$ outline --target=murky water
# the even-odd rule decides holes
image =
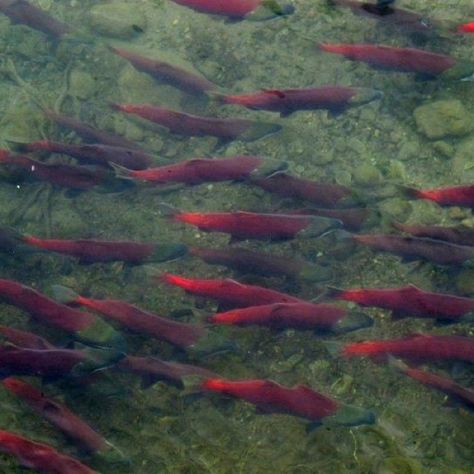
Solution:
[[[43,139],[80,144],[79,136],[54,124],[42,111],[52,109],[131,140],[155,156],[156,163],[212,156],[257,155],[287,162],[290,175],[348,186],[373,213],[362,233],[393,232],[391,222],[474,226],[469,208],[441,207],[432,202],[408,199],[398,185],[425,188],[470,183],[474,181],[474,116],[473,81],[421,80],[411,74],[379,70],[318,50],[317,43],[379,43],[393,46],[422,48],[471,62],[474,36],[452,34],[454,26],[474,19],[474,5],[470,0],[456,1],[399,0],[396,5],[416,11],[437,25],[431,34],[418,33],[351,13],[350,9],[328,6],[324,0],[294,0],[295,14],[269,21],[230,21],[196,12],[167,0],[107,1],[39,0],[30,2],[78,30],[58,42],[29,27],[13,23],[0,13],[0,144],[4,149]],[[341,336],[293,330],[275,331],[264,328],[212,327],[212,334],[237,342],[239,350],[202,356],[180,351],[164,342],[126,332],[127,353],[195,364],[209,369],[229,379],[268,378],[289,386],[302,383],[344,402],[375,410],[379,419],[374,426],[346,427],[322,426],[308,434],[306,421],[289,415],[259,415],[251,404],[215,395],[189,395],[161,381],[143,390],[138,377],[109,370],[94,384],[57,381],[42,385],[46,394],[61,399],[123,452],[129,463],[83,456],[48,424],[8,392],[0,390],[0,427],[57,447],[103,473],[449,473],[474,473],[473,416],[465,407],[447,405],[445,395],[425,387],[386,366],[364,358],[345,359],[329,355],[324,342],[392,338],[418,333],[473,335],[471,323],[441,325],[429,319],[392,320],[387,310],[363,309],[374,318],[374,326]],[[308,300],[323,297],[327,283],[339,287],[395,287],[412,283],[426,290],[474,296],[474,271],[468,266],[441,266],[425,262],[403,262],[399,257],[350,244],[331,233],[318,239],[300,239],[273,243],[249,240],[231,245],[307,260],[321,266],[328,280],[314,283],[239,273],[189,257],[165,263],[130,266],[120,262],[88,265],[55,254],[1,255],[1,275],[50,294],[52,285],[61,284],[88,296],[123,299],[155,313],[184,322],[200,323],[217,310],[215,304],[153,280],[151,275],[169,272],[196,278],[230,278],[279,290]],[[166,189],[142,184],[118,190],[100,187],[79,193],[35,181],[24,181],[3,166],[0,181],[1,223],[26,234],[66,239],[87,238],[181,243],[194,246],[225,248],[230,244],[226,234],[206,233],[162,217],[159,204],[164,202],[184,211],[232,211],[274,212],[306,206],[241,182],[210,183]],[[220,92],[240,93],[265,89],[309,87],[331,84],[374,88],[383,92],[383,98],[335,115],[324,111],[301,111],[284,118],[270,112],[250,110],[184,94],[170,85],[159,84],[110,51],[110,45],[191,69],[216,83]],[[255,141],[236,140],[222,145],[213,137],[187,137],[174,134],[140,119],[111,110],[110,103],[147,103],[198,114],[275,122],[282,125],[282,131]],[[57,345],[66,344],[65,334],[31,321],[23,311],[2,303],[0,323],[38,333]],[[428,366],[468,387],[474,383],[471,367],[445,362]],[[23,472],[12,458],[4,455],[0,472]],[[65,156],[51,155],[50,162],[75,163]],[[418,110],[421,105],[435,103],[434,109]]]

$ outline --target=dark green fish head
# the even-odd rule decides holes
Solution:
[[[341,404],[336,413],[323,419],[322,424],[330,426],[347,426],[370,425],[376,424],[376,414],[371,410],[351,405]]]
[[[383,92],[375,89],[367,88],[355,88],[356,93],[349,101],[350,105],[354,106],[363,105],[373,101],[382,99],[384,95]]]
[[[75,339],[85,344],[97,347],[109,348],[121,351],[126,350],[126,342],[122,334],[114,329],[114,328],[100,318],[95,318],[94,323],[87,328],[81,331],[75,332]]]
[[[279,17],[287,16],[294,13],[295,9],[293,5],[279,1],[275,0],[262,0],[259,7],[254,10],[253,12],[246,16],[246,19],[254,21],[261,21]]]

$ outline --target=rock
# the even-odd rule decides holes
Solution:
[[[93,96],[95,92],[96,83],[93,77],[89,73],[76,69],[71,72],[69,80],[69,93],[73,96],[83,100],[87,99]]]
[[[443,156],[447,158],[451,158],[454,156],[455,150],[453,146],[446,142],[441,140],[437,140],[439,141],[433,142],[433,149]]]
[[[353,173],[353,177],[356,183],[362,185],[372,184],[377,184],[381,182],[382,178],[380,171],[376,168],[373,164],[366,162],[355,168]]]
[[[132,37],[138,33],[143,32],[146,27],[146,19],[142,12],[139,10],[134,2],[115,2],[101,5],[95,5],[90,11],[90,19],[92,27],[97,31],[103,35],[126,39]]]
[[[431,139],[437,139],[449,136],[462,136],[467,134],[473,130],[473,117],[466,110],[459,100],[439,100],[421,106],[415,109],[414,116],[419,132]]]
[[[474,181],[474,155],[473,151],[474,147],[474,136],[464,139],[457,148],[452,161],[452,171],[454,176],[461,182],[470,182]]]

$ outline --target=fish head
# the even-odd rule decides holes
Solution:
[[[297,234],[297,238],[317,238],[322,236],[334,230],[342,228],[343,224],[340,220],[336,219],[319,216],[311,216],[310,223],[302,230]]]
[[[323,419],[323,424],[329,426],[347,426],[370,425],[375,424],[376,420],[376,414],[371,410],[351,405],[341,404],[336,413]]]
[[[366,104],[375,100],[379,100],[383,98],[384,94],[383,92],[376,89],[368,88],[355,88],[355,93],[349,101],[349,104],[353,106],[362,105]]]
[[[270,19],[278,17],[287,16],[295,12],[295,8],[293,5],[276,0],[262,0],[257,8],[244,18],[250,20],[257,21],[261,21]]]

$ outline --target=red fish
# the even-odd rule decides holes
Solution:
[[[158,124],[173,133],[186,136],[213,136],[218,138],[222,141],[226,141],[238,139],[245,141],[252,141],[277,132],[281,129],[280,125],[274,123],[260,122],[245,119],[235,118],[216,118],[192,115],[157,106],[133,104],[112,104],[113,109],[127,113],[137,115],[145,119]]]
[[[361,234],[357,235],[352,235],[352,239],[359,243],[370,247],[374,249],[390,252],[400,256],[406,260],[412,260],[421,259],[442,265],[458,264],[462,264],[474,258],[474,247],[457,245],[438,240],[413,237],[404,237],[396,235],[384,234]]]
[[[460,33],[474,33],[474,22],[467,22],[469,23],[462,24],[458,26],[457,31]]]
[[[119,361],[125,354],[115,351],[89,348],[84,350],[64,349],[57,348],[47,349],[32,349],[10,345],[8,346],[0,346],[0,376],[5,377],[13,375],[20,375],[53,378],[68,376],[79,376],[91,373],[102,368],[110,366]]]
[[[16,378],[10,377],[3,380],[3,384],[6,389],[26,402],[33,410],[37,412],[68,437],[78,444],[80,448],[88,452],[93,453],[100,451],[106,451],[109,445],[105,439],[94,430],[84,421],[76,415],[63,404],[56,401],[45,396],[44,393],[33,386]]]
[[[455,59],[448,56],[413,48],[401,48],[388,46],[368,44],[320,44],[319,47],[324,51],[331,53],[340,54],[349,59],[364,62],[373,67],[396,71],[417,73],[423,75],[433,77],[441,74],[457,64]]]
[[[367,208],[358,208],[336,209],[306,208],[299,209],[292,209],[288,211],[289,213],[303,215],[312,215],[333,218],[341,221],[344,227],[350,230],[356,231],[359,230],[371,215],[373,213]]]
[[[55,346],[42,337],[37,335],[30,332],[24,331],[9,327],[0,325],[0,334],[11,343],[16,346],[33,349],[51,349],[55,348]]]
[[[49,15],[43,10],[31,4],[25,0],[0,0],[0,11],[10,18],[14,23],[24,24],[32,28],[42,32],[54,39],[59,39],[63,36],[71,32],[71,27],[68,25],[55,19]]]
[[[279,112],[282,118],[300,110],[309,110],[326,109],[334,113],[338,113],[350,106],[362,105],[382,97],[382,93],[373,89],[338,86],[324,86],[315,88],[297,89],[265,90],[253,93],[241,95],[217,95],[218,100],[225,104],[229,104],[240,105],[255,110],[263,110]]]
[[[110,163],[114,163],[127,168],[135,170],[139,170],[147,168],[153,161],[153,157],[149,154],[140,150],[120,147],[102,144],[73,144],[61,143],[47,140],[44,140],[22,145],[20,150],[29,152],[46,151],[53,153],[65,154],[76,158],[80,164],[93,165],[97,165],[105,167],[110,167]]]
[[[349,188],[341,185],[320,182],[292,176],[285,173],[277,173],[268,177],[252,179],[250,183],[257,186],[267,191],[286,197],[304,200],[325,207],[333,207],[340,203],[344,200],[351,196],[352,192]]]
[[[474,409],[474,390],[460,385],[452,380],[432,373],[408,366],[398,359],[390,358],[389,364],[396,368],[411,378],[420,382],[425,385],[436,389],[446,394],[455,399],[464,403]]]
[[[245,380],[233,381],[222,379],[205,379],[200,385],[202,390],[216,392],[246,401],[256,406],[261,413],[287,414],[304,418],[312,422],[318,423],[350,426],[362,424],[373,424],[375,420],[375,414],[369,410],[342,404],[327,396],[317,392],[305,385],[300,385],[290,388],[281,385],[269,380]]]
[[[347,357],[360,356],[371,357],[386,361],[389,354],[404,359],[408,359],[416,362],[446,360],[458,360],[470,362],[474,362],[474,338],[460,336],[430,335],[417,334],[412,336],[398,339],[386,340],[379,340],[351,343],[345,345],[342,351],[342,355]]]
[[[449,227],[424,225],[410,225],[394,222],[392,224],[396,229],[414,236],[446,241],[455,244],[459,245],[474,246],[474,229],[466,226]]]
[[[317,304],[306,302],[296,303],[275,303],[267,305],[254,306],[218,313],[208,318],[208,322],[219,325],[251,326],[256,325],[270,327],[276,329],[282,329],[291,328],[303,330],[328,330],[345,332],[369,326],[372,322],[370,318],[356,313],[352,314],[343,308],[329,304]]]
[[[472,311],[474,311],[474,299],[447,294],[427,292],[420,289],[413,285],[409,285],[401,288],[378,289],[374,288],[355,288],[343,290],[332,288],[329,289],[328,296],[333,298],[351,301],[363,306],[372,306],[392,310],[394,317],[399,317],[414,316],[424,318],[433,318],[445,320],[457,321]]]
[[[22,155],[11,155],[7,150],[0,150],[0,163],[10,165],[25,171],[28,176],[41,181],[45,181],[58,186],[81,190],[85,190],[105,183],[110,176],[102,170],[92,170],[87,168],[63,164],[47,164]]]
[[[12,280],[0,279],[0,299],[25,311],[40,322],[59,328],[74,335],[78,339],[98,345],[109,345],[113,347],[118,347],[123,346],[124,342],[122,336],[101,320],[93,315],[67,306],[59,303],[38,292],[32,288]]]
[[[16,434],[2,430],[0,433],[0,449],[3,453],[10,454],[16,457],[21,466],[27,468],[34,469],[43,474],[96,474],[93,470],[72,457],[63,454],[51,447],[45,444],[35,442]]]
[[[135,180],[152,182],[157,184],[178,182],[193,185],[208,182],[230,180],[240,180],[256,174],[264,176],[286,168],[287,163],[268,160],[255,156],[235,156],[221,159],[209,158],[198,158],[182,161],[175,164],[135,171],[115,167],[119,177],[131,178]]]
[[[205,232],[221,232],[230,234],[233,240],[255,239],[266,240],[285,240],[295,238],[317,238],[343,225],[339,220],[315,216],[303,216],[284,214],[268,214],[239,211],[235,212],[206,213],[194,212],[181,212],[162,204],[162,209],[165,215],[178,221],[193,225]]]
[[[188,249],[190,255],[200,258],[209,264],[223,265],[244,273],[252,273],[267,276],[284,276],[293,279],[299,279],[312,282],[327,280],[330,276],[330,272],[324,267],[312,264],[303,260],[284,257],[282,256],[252,251],[242,248],[228,247],[224,249],[204,248],[192,247]]]
[[[175,321],[141,309],[124,301],[119,300],[103,299],[102,300],[89,298],[79,295],[69,288],[56,285],[53,287],[56,298],[63,303],[70,304],[80,305],[92,310],[98,312],[107,318],[119,323],[135,332],[155,337],[159,340],[164,340],[182,349],[195,345],[201,339],[205,337],[207,332],[205,328],[197,325]]]
[[[166,62],[161,61],[144,57],[133,52],[119,48],[111,47],[111,51],[130,62],[137,70],[148,74],[158,81],[172,86],[194,95],[204,94],[216,88],[215,84],[202,77]]]
[[[285,15],[293,13],[294,9],[291,5],[280,5],[279,0],[171,0],[176,3],[193,9],[199,12],[203,13],[227,16],[232,19],[240,20],[250,16],[259,19],[272,18],[270,17]]]
[[[165,274],[160,277],[160,280],[172,285],[178,286],[187,292],[195,295],[218,300],[221,304],[228,305],[232,307],[244,307],[269,304],[278,302],[289,303],[295,303],[303,301],[297,298],[274,290],[252,285],[246,285],[230,279],[211,279],[207,280],[199,279],[189,279],[177,275]]]
[[[44,114],[51,120],[61,127],[74,131],[78,135],[86,141],[96,143],[102,143],[107,145],[129,149],[139,149],[139,146],[135,143],[131,142],[120,136],[96,129],[76,119],[47,109]]]
[[[442,206],[457,206],[474,208],[474,185],[460,185],[458,186],[428,189],[423,189],[419,190],[415,189],[407,188],[407,192],[412,198],[424,199],[433,201]]]

